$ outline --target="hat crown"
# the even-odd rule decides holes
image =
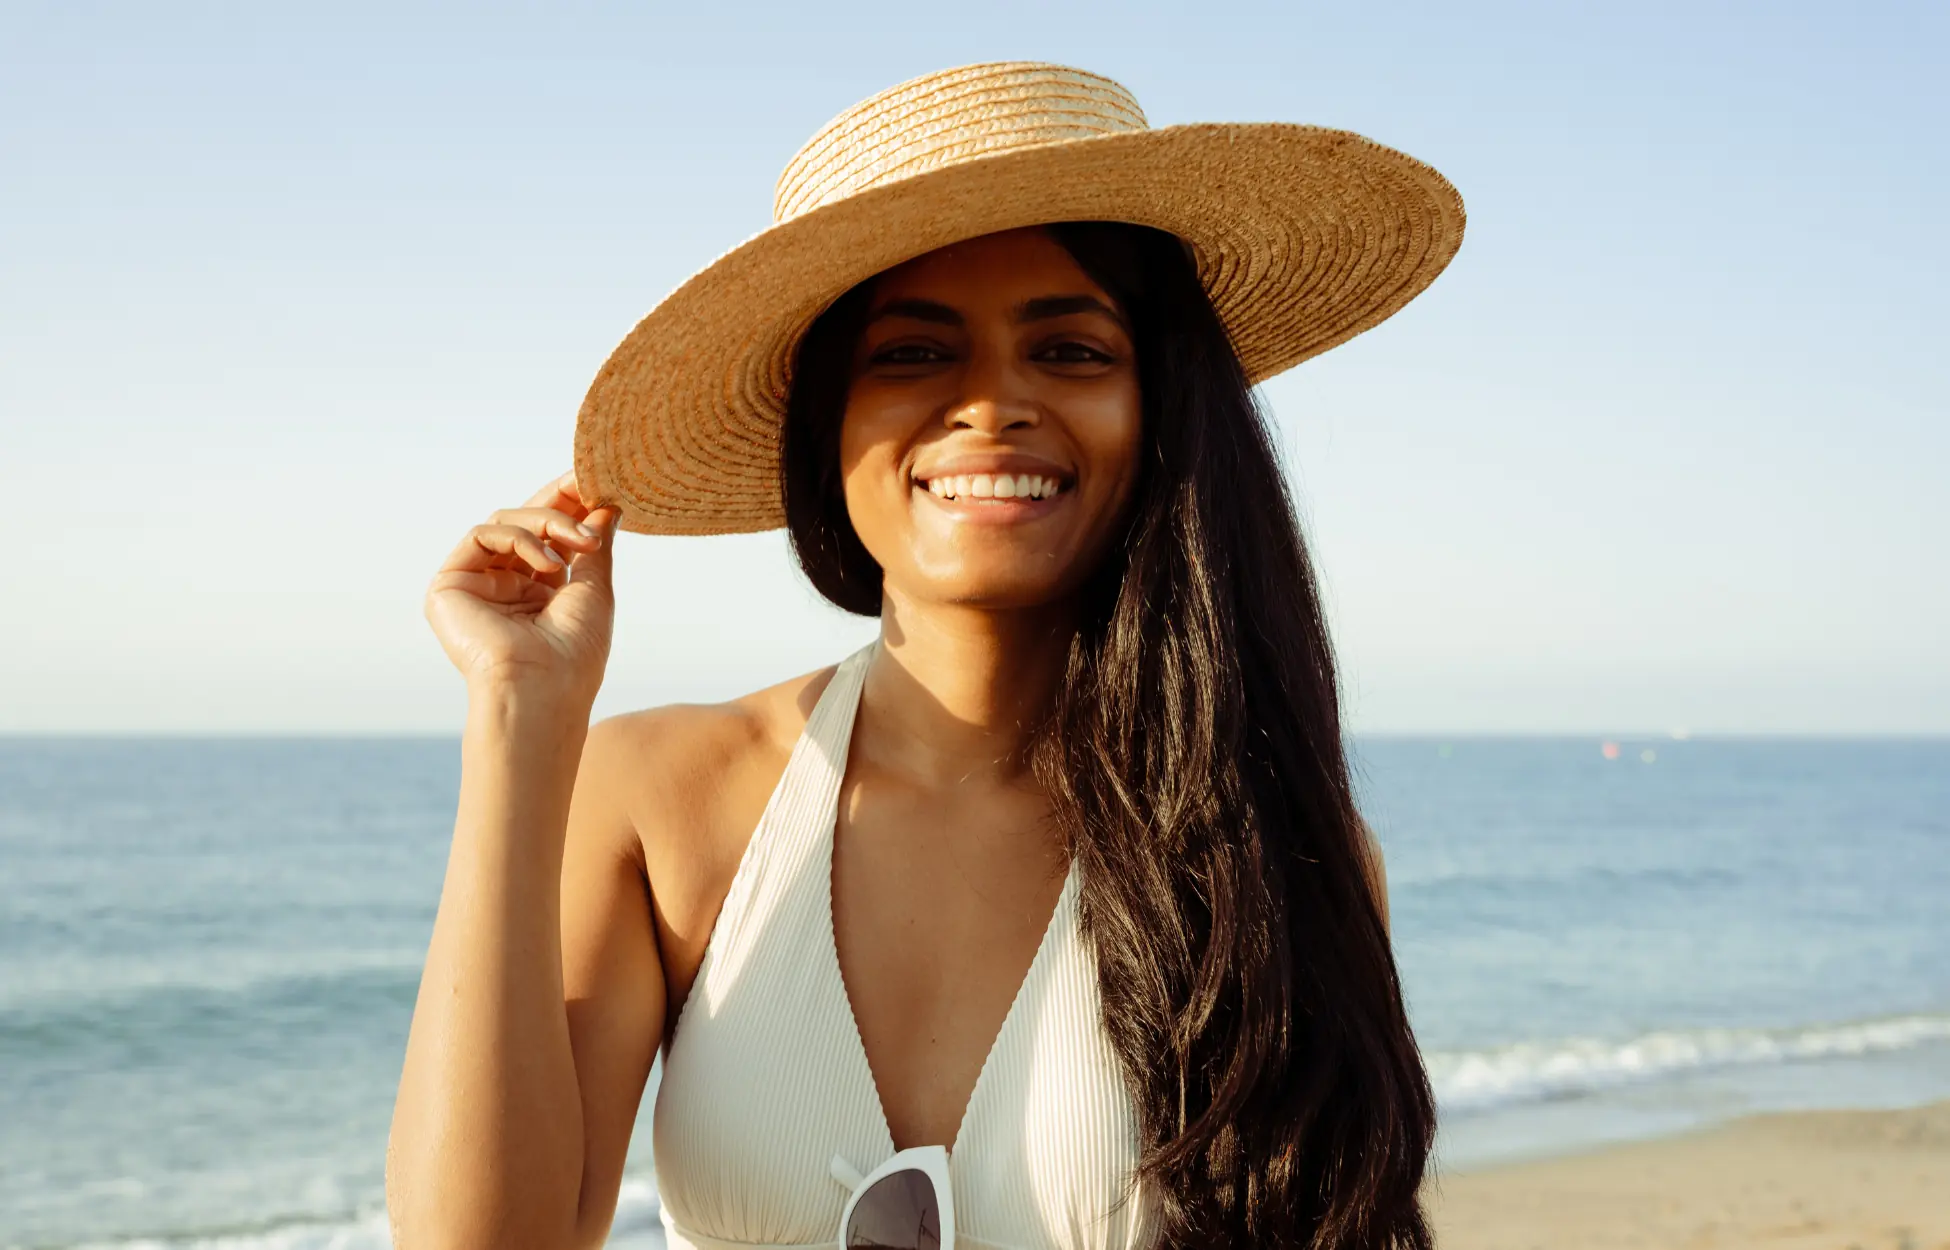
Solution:
[[[777,184],[773,216],[778,223],[857,193],[956,163],[1030,147],[1149,128],[1132,93],[1113,80],[1075,68],[1036,62],[1000,62],[966,66],[926,75],[885,90],[838,115],[811,138],[788,163]]]

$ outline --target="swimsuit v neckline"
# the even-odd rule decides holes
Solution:
[[[945,1144],[951,1158],[969,1135],[969,1125],[980,1106],[983,1091],[1010,1030],[1023,1013],[1019,1009],[1047,961],[1064,924],[1075,924],[1075,897],[1079,882],[1074,856],[1065,871],[1065,881],[1033,955],[989,1045],[958,1120],[953,1140]],[[825,955],[831,958],[841,1011],[851,1026],[852,1040],[867,1078],[866,1099],[886,1137],[890,1153],[900,1148],[893,1141],[891,1126],[840,965],[833,908],[832,873],[840,806],[837,800],[823,836],[824,912]],[[836,672],[820,702],[847,676],[851,687],[837,693],[853,702],[841,733],[836,735],[826,762],[837,774],[833,779],[836,801],[843,792],[845,771],[863,697],[866,674],[881,645],[876,641],[852,658],[856,665],[854,673]],[[810,716],[804,734],[811,734],[813,721]]]
[[[838,822],[838,793],[871,646],[843,660],[816,704],[735,871],[664,1057],[652,1123],[661,1222],[672,1250],[830,1250],[848,1192],[832,1178],[835,1155],[865,1173],[897,1153],[840,971],[832,927],[832,847]],[[1081,869],[1072,863],[1040,945],[986,1053],[954,1132],[950,1173],[958,1240],[968,1250],[1150,1250],[1159,1224],[1157,1192],[1139,1176],[1142,1147],[1137,1109],[1104,1025],[1097,962],[1079,924]]]

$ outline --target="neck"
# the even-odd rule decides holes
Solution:
[[[872,726],[862,743],[879,766],[891,768],[926,786],[1020,783],[1028,769],[1028,740],[1055,698],[1075,626],[1074,603],[1002,611],[906,601],[890,591],[883,606],[881,644],[865,678],[862,702],[872,709]]]

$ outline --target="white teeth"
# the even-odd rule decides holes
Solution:
[[[939,477],[926,480],[924,486],[932,494],[941,498],[1048,498],[1060,494],[1061,484],[1058,478],[1027,474],[1005,475],[976,474]]]

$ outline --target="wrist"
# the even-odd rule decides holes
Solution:
[[[555,742],[579,754],[590,721],[593,699],[565,689],[503,682],[484,682],[469,685],[465,737],[473,742],[516,741],[530,748]]]

